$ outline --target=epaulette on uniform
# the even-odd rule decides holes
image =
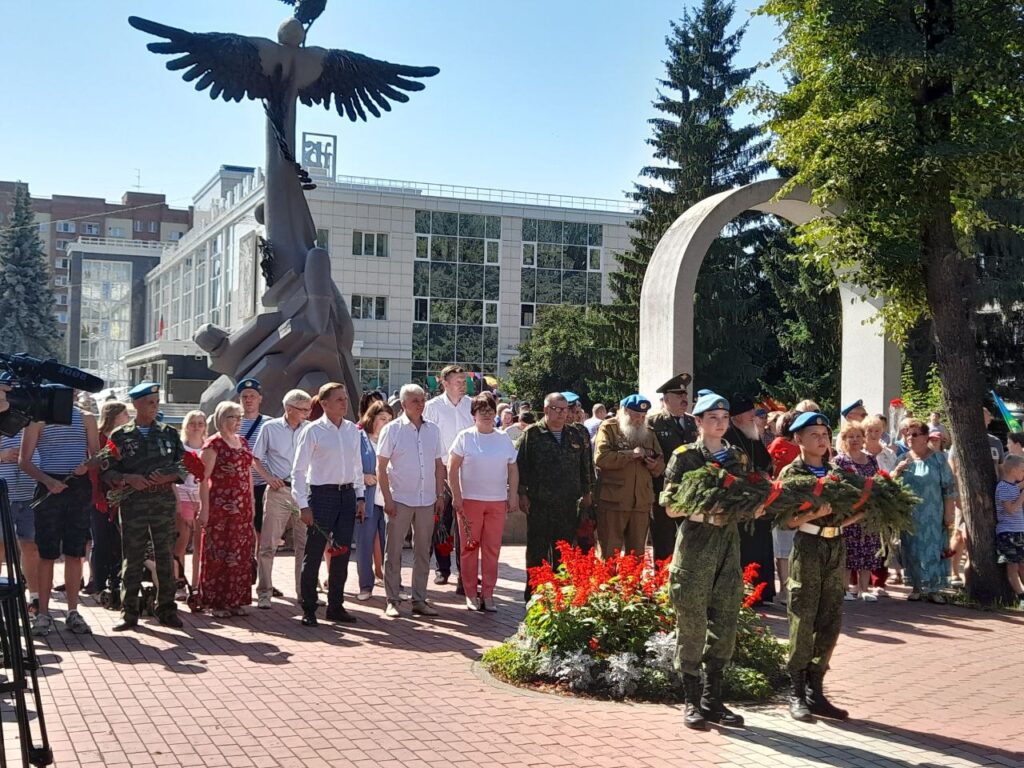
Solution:
[[[673,451],[673,454],[681,454],[687,451],[689,446],[687,445],[682,445],[678,447]]]

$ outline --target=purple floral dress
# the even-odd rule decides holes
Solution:
[[[876,534],[868,534],[858,522],[843,528],[843,535],[846,546],[846,568],[854,570],[872,570],[881,566],[884,562],[877,554],[880,548],[880,537]],[[835,464],[845,471],[852,472],[864,477],[872,477],[878,473],[878,467],[875,457],[865,454],[869,460],[863,464],[855,462],[848,454],[840,453],[835,457]]]

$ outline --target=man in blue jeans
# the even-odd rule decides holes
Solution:
[[[328,578],[328,603],[325,617],[328,621],[352,623],[356,619],[343,607],[344,591],[355,521],[364,516],[364,487],[359,433],[355,425],[345,419],[349,406],[349,396],[343,383],[330,382],[320,388],[318,398],[324,412],[322,417],[311,423],[300,435],[292,469],[292,496],[300,511],[300,520],[309,527],[300,579],[300,601],[303,612],[303,626],[316,626],[317,580],[324,551],[330,536],[332,555]]]

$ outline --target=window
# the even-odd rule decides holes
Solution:
[[[69,284],[68,277],[64,275],[59,275],[54,277],[54,285],[58,287],[67,287]]]
[[[388,248],[389,235],[385,233],[371,233],[354,230],[352,240],[352,255],[386,257],[389,255]]]
[[[57,321],[62,324],[67,324],[68,320],[68,313],[65,311],[59,311],[55,313]]]
[[[87,235],[96,236],[100,234],[100,228],[99,224],[91,222],[87,222],[83,224],[83,234]]]
[[[533,304],[521,304],[521,321],[520,323],[521,327],[531,327],[534,323],[534,319],[535,309]]]
[[[68,306],[68,297],[66,292],[56,294],[57,304],[61,306]]]
[[[60,251],[66,251],[67,248],[71,241],[64,239],[58,239],[56,242],[56,249]]]
[[[170,241],[176,241],[180,240],[183,236],[185,232],[179,231],[170,231],[168,236]]]
[[[490,302],[484,301],[484,315],[483,320],[484,324],[494,326],[498,325],[498,302]]]
[[[316,229],[316,247],[329,251],[329,229]]]
[[[55,268],[58,269],[65,270],[69,269],[69,258],[61,258],[55,259]]]
[[[48,235],[49,231],[49,222],[42,222],[37,225],[40,235]]]
[[[429,299],[425,298],[416,298],[414,301],[414,322],[428,322],[429,318]]]
[[[124,228],[119,226],[108,226],[107,231],[108,237],[115,238],[125,238],[126,234]]]
[[[369,390],[380,389],[390,392],[390,361],[385,359],[355,358],[356,375],[364,392]]]
[[[148,225],[149,232],[154,234],[158,232],[159,228],[158,222],[154,221],[150,221]]]
[[[522,260],[520,301],[529,304],[562,304],[583,305],[600,303],[602,299],[602,265],[603,225],[583,222],[522,219]]]
[[[351,316],[355,319],[386,320],[387,308],[387,297],[378,296],[352,295]]]
[[[57,231],[63,233],[76,233],[76,223],[73,221],[59,221],[57,224]]]
[[[142,232],[144,224],[141,220],[135,220],[133,223],[133,230],[136,232]]]

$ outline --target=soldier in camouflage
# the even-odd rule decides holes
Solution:
[[[550,393],[544,400],[544,418],[523,433],[518,444],[519,492],[520,509],[527,515],[527,539],[526,564],[528,568],[541,565],[544,559],[556,567],[559,560],[555,545],[558,540],[573,541],[578,523],[578,509],[591,505],[592,459],[589,444],[584,441],[578,430],[566,423],[568,404],[562,393]],[[529,600],[531,590],[527,582],[523,599]]]
[[[725,707],[721,699],[723,669],[734,653],[738,616],[743,597],[743,584],[739,548],[739,533],[736,523],[726,523],[711,512],[687,516],[680,526],[670,569],[670,597],[675,608],[677,624],[676,668],[682,677],[685,693],[684,724],[691,729],[705,730],[709,721],[736,728],[743,725],[744,719]],[[729,425],[729,403],[717,394],[709,393],[699,399],[693,411],[699,434],[697,441],[677,448],[672,455],[665,473],[665,482],[660,501],[669,516],[680,516],[672,507],[672,498],[684,474],[713,461],[738,476],[749,472],[749,460],[743,452],[721,439]]]
[[[144,381],[129,392],[136,410],[136,418],[114,431],[109,438],[119,452],[119,457],[110,459],[103,474],[103,479],[114,487],[128,485],[136,491],[120,504],[120,518],[123,552],[122,575],[122,619],[113,629],[122,632],[138,625],[140,609],[139,598],[146,549],[151,540],[154,550],[157,587],[156,615],[161,624],[172,627],[183,626],[174,601],[173,548],[175,537],[176,498],[172,486],[185,478],[177,468],[185,453],[178,432],[156,419],[159,406],[159,385]]]
[[[848,712],[831,704],[823,693],[823,679],[841,630],[842,608],[845,592],[845,547],[840,523],[827,503],[791,520],[788,525],[796,530],[790,561],[788,584],[789,595],[788,612],[790,622],[788,667],[792,682],[790,701],[791,716],[799,721],[810,722],[813,715],[836,719],[847,719]],[[820,478],[837,469],[826,460],[831,441],[831,429],[827,418],[819,413],[809,412],[801,415],[789,429],[802,454],[780,472],[779,479],[802,475]],[[848,524],[858,521],[860,516],[843,521]]]
[[[663,405],[661,409],[648,413],[647,424],[653,431],[661,447],[663,457],[670,457],[678,447],[694,442],[697,438],[697,430],[694,418],[686,412],[689,405],[688,388],[691,382],[690,373],[680,373],[657,388],[657,392],[663,395]],[[673,555],[679,520],[668,516],[662,506],[656,501],[651,510],[650,537],[655,560],[663,560]],[[663,489],[664,476],[654,478],[654,490],[656,500]]]

